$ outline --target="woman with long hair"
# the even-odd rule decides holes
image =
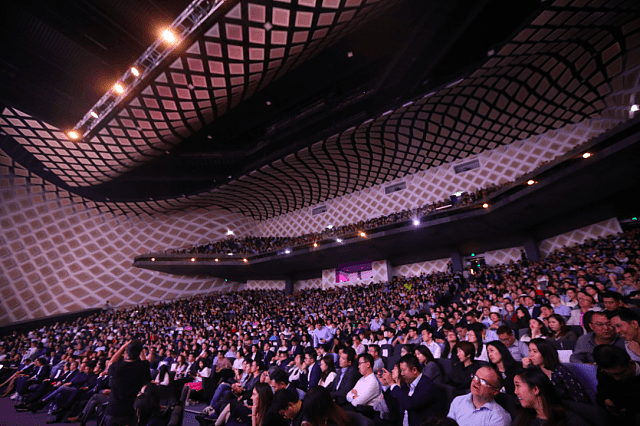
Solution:
[[[517,330],[529,327],[529,321],[531,317],[528,311],[524,306],[521,306],[516,309],[516,321],[514,327],[515,330]]]
[[[567,411],[562,405],[559,397],[550,380],[540,369],[533,368],[520,371],[514,378],[515,393],[522,406],[522,410],[518,414],[512,425],[513,426],[533,426],[537,425],[554,426],[587,426],[586,422],[576,414]]]
[[[488,362],[488,358],[486,346],[483,342],[482,335],[482,331],[476,328],[473,328],[468,330],[467,337],[467,341],[473,344],[475,349],[475,355],[474,357],[476,360]]]
[[[252,426],[262,426],[265,422],[265,415],[273,397],[273,392],[270,386],[265,383],[257,383],[254,388],[252,395]]]
[[[497,368],[503,379],[503,384],[505,392],[514,395],[514,386],[513,379],[517,371],[522,368],[522,364],[514,359],[506,346],[500,341],[492,341],[487,344],[487,352],[490,364]]]
[[[573,372],[561,364],[559,360],[557,351],[550,342],[543,339],[533,339],[529,344],[529,357],[523,358],[522,363],[524,368],[537,367],[548,376],[561,399],[569,399],[578,402],[590,404],[591,400]]]
[[[422,374],[431,379],[435,383],[442,383],[443,381],[442,372],[433,355],[429,348],[423,345],[418,345],[415,350],[414,353],[417,358],[422,366]]]
[[[321,374],[320,380],[318,384],[326,388],[331,384],[337,375],[335,371],[335,367],[334,362],[332,355],[326,355],[322,357],[320,362]]]
[[[301,426],[352,426],[353,422],[347,413],[339,406],[333,400],[328,390],[320,386],[313,386],[305,395],[302,405],[302,421]]]
[[[550,332],[547,338],[549,340],[554,340],[561,341],[559,340],[573,341],[577,341],[577,336],[566,324],[564,317],[558,314],[552,314],[548,319],[548,327]]]
[[[452,359],[453,364],[454,363],[459,361],[457,357],[456,351],[454,349],[459,341],[460,341],[454,329],[448,329],[445,336],[446,338],[445,347],[442,353],[441,358],[447,358]]]
[[[531,318],[529,321],[529,332],[520,337],[521,342],[527,343],[533,339],[542,338],[546,338],[548,334],[547,329],[544,323],[540,319],[536,318]]]

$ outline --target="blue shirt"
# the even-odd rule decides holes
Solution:
[[[489,402],[476,409],[473,403],[472,394],[468,394],[457,397],[452,401],[448,417],[454,419],[461,426],[509,426],[511,423],[511,417],[507,411],[494,401]]]

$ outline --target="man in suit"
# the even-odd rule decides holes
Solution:
[[[524,299],[525,308],[527,309],[529,313],[531,318],[537,318],[541,315],[541,311],[540,307],[535,305],[535,303],[534,299],[530,296],[526,296]]]
[[[291,346],[289,350],[289,354],[292,359],[296,357],[295,356],[300,354],[301,356],[303,353],[303,349],[304,349],[299,343],[299,342],[298,338],[294,337],[291,340]]]
[[[381,375],[380,380],[385,390],[385,399],[389,408],[392,412],[392,418],[396,418],[398,425],[409,426],[419,426],[422,420],[432,415],[446,415],[442,408],[447,405],[443,400],[444,393],[439,391],[436,385],[427,377],[422,375],[419,360],[412,354],[407,354],[400,359],[393,374],[385,369]]]
[[[24,396],[28,391],[29,387],[40,384],[49,377],[50,371],[50,367],[44,357],[41,357],[35,360],[35,368],[30,376],[20,377],[17,380],[16,385],[16,389],[19,395]]]
[[[348,347],[343,349],[339,356],[339,364],[341,368],[339,375],[333,381],[328,389],[333,399],[340,405],[345,406],[349,404],[346,399],[346,396],[356,384],[360,377],[358,370],[354,365],[356,354],[354,348]]]
[[[319,361],[316,361],[317,355],[315,349],[311,348],[306,348],[305,350],[304,361],[303,365],[306,370],[300,376],[300,388],[306,392],[309,388],[318,385],[320,378],[321,374],[321,370]]]

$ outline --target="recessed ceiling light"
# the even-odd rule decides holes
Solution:
[[[91,113],[90,113],[92,117],[97,118],[95,119],[99,118],[98,114],[95,111],[91,111]]]
[[[119,94],[125,93],[124,92],[124,86],[121,85],[123,84],[117,83],[114,86],[114,90]]]
[[[532,185],[536,183],[535,180],[531,179],[527,181],[528,186],[529,185]]]
[[[353,53],[352,51],[348,51],[347,54],[348,57],[351,58],[355,55]]]
[[[131,69],[130,69],[132,73],[135,77],[138,77],[140,74],[139,70],[135,67],[131,67]]]
[[[271,102],[269,101],[267,101],[265,102],[267,106],[271,106]]]
[[[413,221],[413,225],[416,226],[418,226],[420,223],[419,219],[414,219]]]
[[[486,209],[487,208],[489,207],[489,204],[487,203],[485,203],[481,206]]]
[[[164,40],[170,43],[174,43],[177,40],[175,35],[171,30],[167,29],[163,31],[162,36]]]
[[[68,131],[68,135],[70,139],[74,140],[79,138],[79,133],[77,131],[73,131],[73,130],[69,132]]]
[[[342,243],[343,241],[343,240],[339,238],[336,240],[338,243]]]
[[[195,258],[191,258],[191,261],[194,262],[197,260]]]
[[[637,112],[640,108],[638,105],[635,104],[631,106],[630,111],[633,112]]]
[[[592,154],[588,152],[586,152],[581,156],[586,159],[590,157],[591,157]]]

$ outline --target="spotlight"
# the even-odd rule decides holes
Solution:
[[[228,256],[232,256],[233,254],[234,253],[230,252],[228,254],[227,252]]]
[[[487,203],[485,203],[481,206],[486,209],[487,208],[489,207],[489,204]]]
[[[327,228],[328,229],[332,229],[333,227],[333,225],[327,225],[326,229]]]
[[[630,111],[630,112],[634,113],[632,112],[637,112],[640,108],[638,105],[635,104],[631,106]]]
[[[413,225],[416,226],[418,226],[420,223],[419,219],[414,219],[413,221]]]
[[[139,70],[135,67],[131,67],[131,69],[130,69],[132,74],[136,77],[138,77],[140,74]]]
[[[219,262],[219,259],[217,258],[214,259],[215,262]]]
[[[169,43],[175,43],[177,39],[176,38],[176,37],[171,30],[167,29],[163,31],[162,36],[165,41]]]
[[[360,236],[364,238],[365,236],[366,238],[366,233],[362,231],[359,233]]]
[[[125,89],[124,88],[120,83],[116,83],[114,86],[114,88],[115,92],[119,94],[123,94]]]
[[[92,117],[97,119],[98,118],[99,118],[98,114],[94,111],[90,111],[92,112],[90,113]]]
[[[339,238],[335,240],[339,243],[342,243],[343,240]]]
[[[533,185],[537,182],[535,180],[531,179],[527,181],[527,184],[529,185]]]
[[[316,242],[314,242],[313,245],[313,247],[318,247],[318,243]]]
[[[191,262],[195,262],[196,260],[196,258],[191,258]]]
[[[589,158],[589,156],[590,158],[592,154],[588,152],[586,152],[581,156],[585,159]]]
[[[156,258],[155,260],[155,257],[152,257],[151,260],[153,262],[155,262]]]
[[[245,263],[249,262],[248,261],[248,259],[244,258],[243,261]]]
[[[290,254],[291,252],[291,250],[289,249],[285,249],[285,254]]]
[[[69,132],[68,133],[68,137],[73,140],[78,139],[79,137],[79,133],[77,131],[73,130]]]
[[[229,235],[234,235],[234,232],[231,230],[227,230],[226,235],[231,236]]]

